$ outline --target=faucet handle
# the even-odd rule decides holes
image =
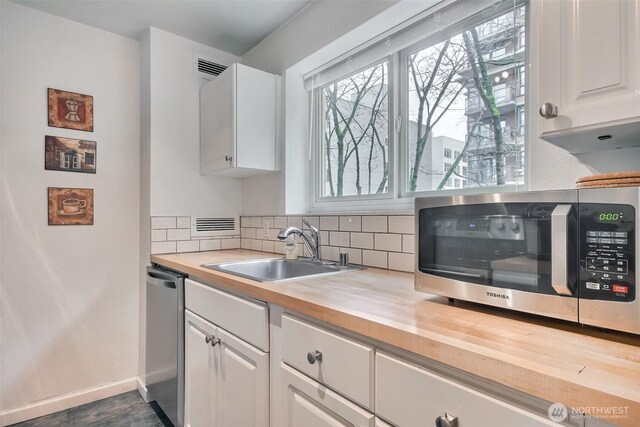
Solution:
[[[305,218],[302,219],[302,220],[304,224],[308,227],[313,234],[319,234],[319,230],[317,228],[310,224],[310,222]]]

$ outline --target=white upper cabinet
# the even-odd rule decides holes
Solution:
[[[566,149],[575,154],[623,147],[640,146],[640,35],[638,17],[640,0],[547,0],[532,3],[532,7],[538,7],[539,30],[535,31],[539,45],[539,105],[534,107],[541,109],[539,119],[540,137]]]
[[[276,86],[277,76],[254,68],[235,63],[200,90],[200,171],[202,175],[224,175],[234,177],[244,177],[277,170],[276,157]]]

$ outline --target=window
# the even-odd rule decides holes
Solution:
[[[78,154],[74,154],[72,157],[72,168],[75,169],[80,169],[80,161],[79,156]]]
[[[519,106],[518,109],[518,134],[522,136],[523,135],[525,135],[525,111],[524,106]]]
[[[389,168],[388,107],[388,65],[385,61],[336,81],[322,88],[323,111],[322,142],[322,174],[321,197],[380,194],[388,193]]]
[[[523,65],[518,68],[518,83],[519,81],[518,88],[518,95],[524,95],[525,93],[525,69],[524,65]]]
[[[85,164],[88,165],[94,165],[95,163],[95,157],[94,153],[86,153],[84,154]]]
[[[470,4],[458,0],[437,11],[438,19],[444,17],[450,21],[433,26],[434,14],[383,39],[372,41],[367,48],[344,59],[338,59],[306,76],[305,83],[312,94],[312,125],[315,141],[315,200],[319,202],[339,199],[412,197],[418,193],[447,189],[489,189],[496,186],[524,184],[524,152],[525,76],[527,5],[522,1],[479,0]]]

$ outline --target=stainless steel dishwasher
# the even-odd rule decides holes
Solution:
[[[150,401],[155,400],[174,425],[179,427],[183,427],[184,409],[184,282],[185,276],[179,273],[162,268],[156,265],[147,267],[146,288],[146,350],[145,381]]]

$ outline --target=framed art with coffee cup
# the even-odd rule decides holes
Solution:
[[[93,96],[59,90],[58,89],[48,88],[48,125],[54,127],[80,130],[83,131],[93,132]]]
[[[93,189],[71,188],[48,187],[48,225],[94,225],[94,196]]]

